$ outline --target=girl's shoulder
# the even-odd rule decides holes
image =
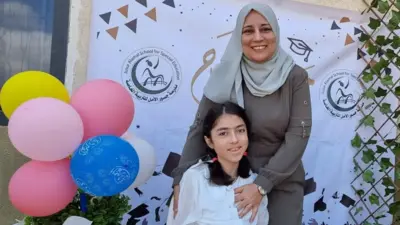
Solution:
[[[189,177],[192,179],[201,179],[199,180],[207,179],[208,176],[209,178],[209,171],[207,163],[206,163],[201,160],[199,160],[198,163],[197,163],[193,165],[184,173],[184,177]]]

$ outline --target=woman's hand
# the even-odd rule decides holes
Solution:
[[[174,197],[173,206],[173,217],[175,218],[178,212],[178,205],[179,197],[180,187],[181,186],[177,185],[175,186],[174,187],[174,194],[173,199]]]
[[[245,185],[235,189],[235,204],[237,204],[239,215],[240,219],[241,218],[249,212],[252,211],[250,222],[253,222],[257,214],[262,198],[262,196],[258,190],[257,185],[255,184],[249,184]]]

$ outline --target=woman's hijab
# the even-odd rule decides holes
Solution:
[[[204,95],[211,100],[217,103],[221,103],[227,101],[232,101],[243,107],[244,107],[243,89],[242,85],[244,80],[244,82],[249,90],[254,96],[261,97],[272,94],[277,90],[285,83],[288,76],[295,64],[293,59],[280,46],[280,31],[276,16],[271,7],[265,4],[256,3],[252,3],[243,7],[239,13],[234,30],[220,63],[212,70],[210,77],[204,89]],[[253,9],[264,16],[271,26],[276,38],[277,47],[272,58],[264,63],[256,63],[251,61],[244,56],[241,43],[243,26],[246,17]]]

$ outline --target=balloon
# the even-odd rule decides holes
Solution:
[[[72,216],[68,217],[66,221],[64,221],[63,225],[91,225],[92,223],[92,221],[90,221],[87,219],[82,217],[76,216]]]
[[[154,172],[157,164],[157,162],[154,148],[147,142],[144,140],[130,133],[126,133],[121,137],[130,143],[133,146],[137,153],[139,158],[139,171],[137,176],[134,182],[129,188],[132,189],[144,184],[146,182],[150,179]]]
[[[101,79],[88,82],[79,88],[71,97],[71,104],[78,112],[80,114],[84,124],[85,133],[84,134],[84,140],[99,135],[114,135],[119,137],[127,131],[133,120],[134,114],[134,102],[129,92],[120,84],[111,80]]]
[[[70,160],[64,158],[63,160],[50,162],[30,161],[25,164],[18,169],[11,178],[9,185],[9,197],[13,206],[22,213],[30,216],[41,217],[52,215],[64,209],[73,199],[77,192],[77,187],[71,178],[69,168],[70,164]]]
[[[42,97],[50,97],[55,98],[68,103],[69,101],[69,95],[68,91],[60,81],[55,77],[47,73],[38,71],[26,71],[17,74],[8,79],[3,86],[1,90],[0,97],[1,107],[6,117],[10,118],[14,111],[23,103],[31,99]]]
[[[8,132],[10,140],[17,150],[26,156],[32,159],[42,161],[53,161],[62,159],[73,153],[75,149],[79,146],[82,140],[84,130],[82,121],[79,115],[72,106],[62,101],[52,98],[44,97],[30,100],[24,103],[14,112],[9,121]]]
[[[133,147],[126,141],[118,137],[110,135],[103,135],[99,136],[93,137],[81,144],[81,146],[73,153],[71,161],[71,174],[77,186],[85,192],[94,196],[111,196],[119,193],[127,189],[134,181],[138,173],[139,167],[139,160],[138,155]]]

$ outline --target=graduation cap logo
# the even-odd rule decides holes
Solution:
[[[307,62],[311,52],[314,51],[302,40],[288,37],[288,39],[290,42],[290,50],[296,54],[298,55],[305,56],[304,61]]]

